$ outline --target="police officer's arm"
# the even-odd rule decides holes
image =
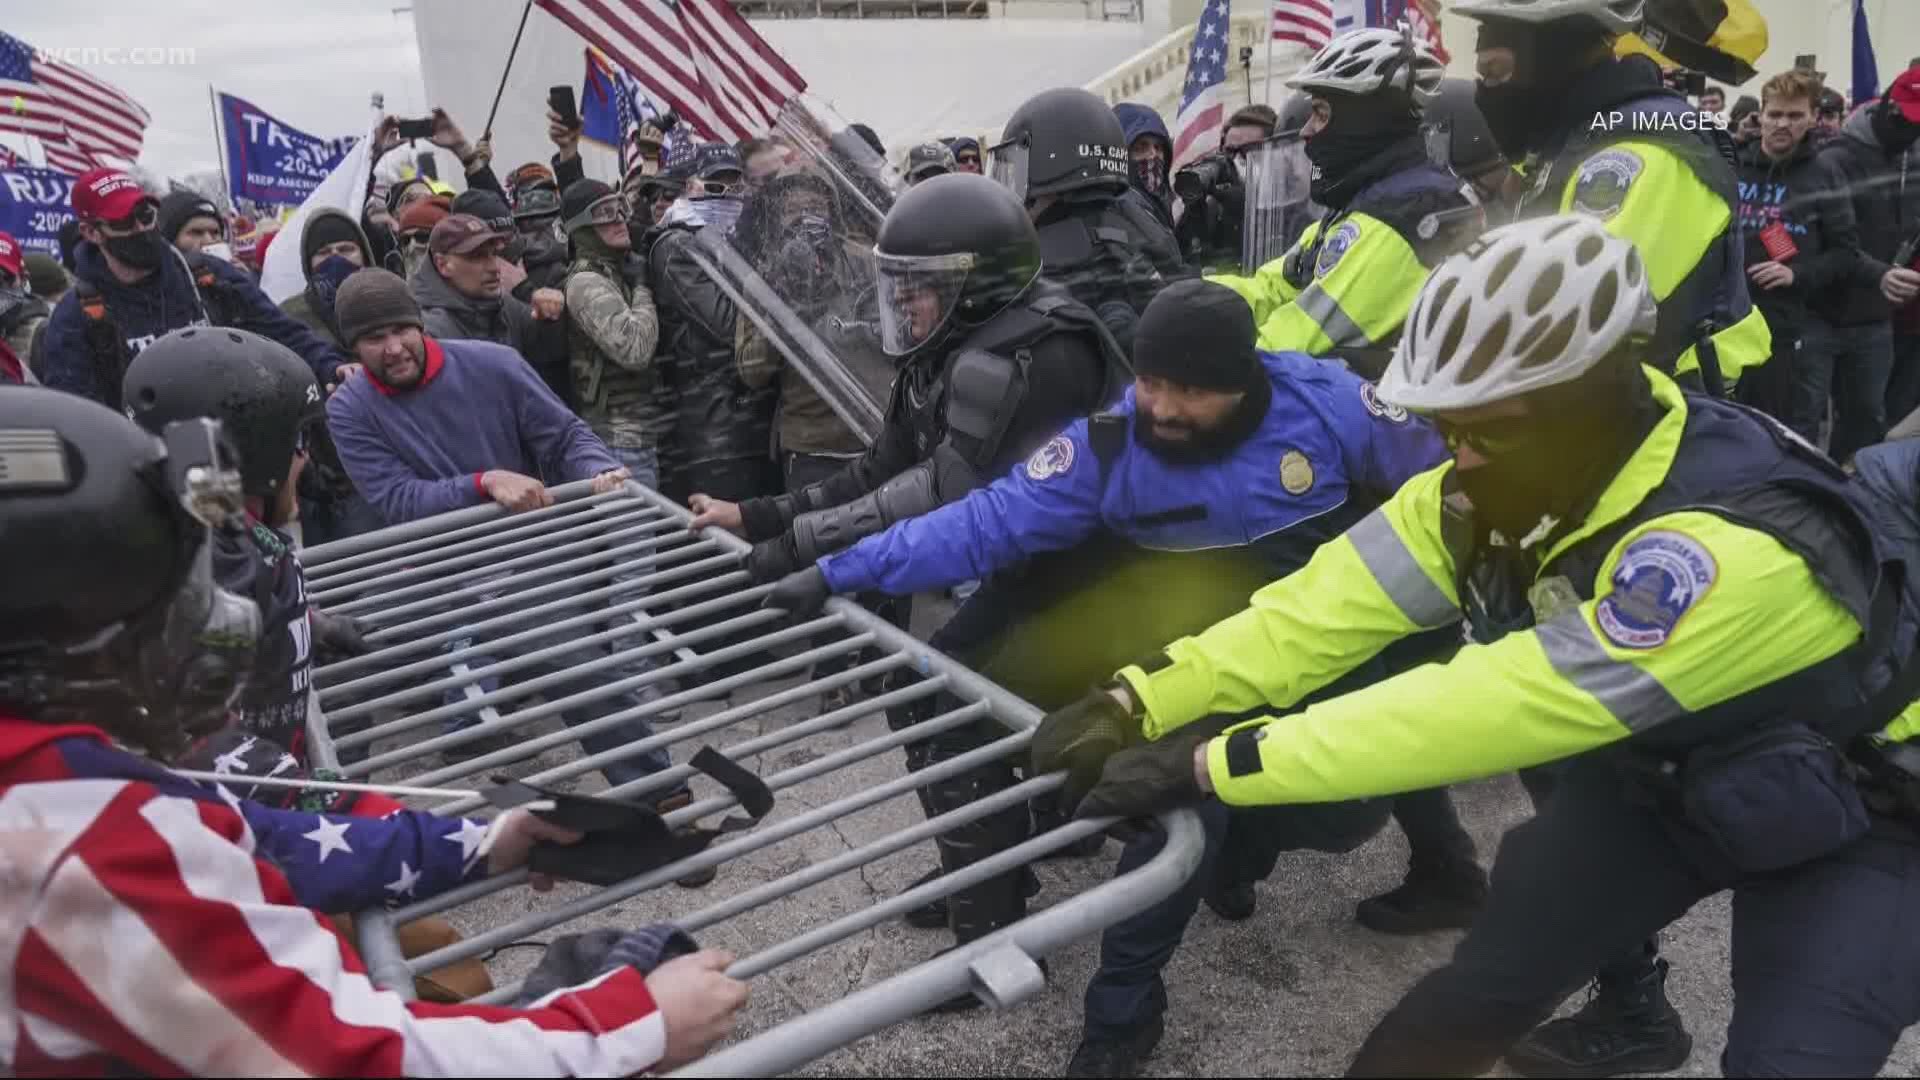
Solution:
[[[1621,539],[1596,575],[1596,597],[1528,631],[1510,634],[1489,645],[1467,644],[1447,664],[1429,664],[1278,720],[1251,722],[1208,744],[1208,776],[1222,801],[1233,804],[1339,801],[1436,787],[1555,761],[1657,729],[1670,730],[1709,708],[1834,656],[1858,640],[1860,624],[1820,586],[1801,558],[1769,536],[1705,512],[1680,512],[1645,522]],[[1616,570],[1630,584],[1615,589]]]
[[[1376,349],[1398,332],[1429,272],[1410,243],[1390,224],[1357,212],[1335,226],[1310,271],[1316,275],[1289,304],[1279,307],[1261,325],[1259,347],[1276,351],[1299,351],[1322,357],[1335,349]]]
[[[1447,626],[1460,618],[1454,558],[1443,537],[1441,487],[1448,465],[1420,474],[1353,528],[1317,549],[1305,567],[1253,593],[1247,609],[1194,636],[1172,641],[1162,654],[1118,672],[1143,714],[1143,733],[1155,740],[1206,715],[1238,713],[1269,706],[1285,709],[1349,672],[1394,642],[1421,631]]]
[[[830,589],[837,595],[875,589],[894,595],[906,595],[982,578],[1034,554],[1074,547],[1099,526],[1100,470],[1087,442],[1087,421],[1078,421],[1001,479],[920,516],[908,518],[818,561]]]
[[[1731,219],[1732,208],[1694,173],[1676,153],[1652,143],[1632,142],[1613,146],[1586,159],[1568,179],[1561,196],[1559,211],[1587,214],[1603,222],[1609,233],[1634,243],[1646,267],[1655,299],[1663,302],[1693,270]]]
[[[739,504],[746,539],[755,543],[781,536],[801,514],[842,506],[879,489],[889,480],[914,466],[917,459],[913,432],[897,418],[890,416],[872,446],[841,470],[796,492],[747,499]]]
[[[1330,427],[1340,444],[1351,483],[1383,501],[1415,477],[1444,463],[1449,455],[1444,442],[1428,421],[1380,401],[1369,383],[1341,371],[1340,378],[1326,380],[1320,392],[1329,410]]]
[[[1310,224],[1287,253],[1266,263],[1250,275],[1222,273],[1205,275],[1207,279],[1234,289],[1247,301],[1252,309],[1256,326],[1262,325],[1285,305],[1293,303],[1300,293],[1286,278],[1284,271],[1288,258],[1303,250],[1319,234],[1320,222]]]
[[[205,262],[221,280],[220,286],[231,291],[237,301],[239,328],[267,337],[294,351],[309,365],[322,389],[338,381],[337,368],[348,361],[346,356],[304,324],[288,315],[266,295],[254,281],[238,268],[216,258],[206,258]]]

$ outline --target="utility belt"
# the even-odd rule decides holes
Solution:
[[[1907,743],[1888,742],[1873,736],[1861,736],[1849,747],[1848,758],[1855,768],[1863,800],[1870,810],[1881,815],[1899,820],[1920,831],[1920,748]]]

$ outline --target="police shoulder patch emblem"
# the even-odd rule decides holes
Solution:
[[[1402,407],[1383,402],[1378,397],[1376,389],[1372,383],[1362,381],[1360,388],[1360,395],[1366,409],[1372,414],[1393,423],[1400,424],[1406,423],[1409,417],[1408,412]]]
[[[1323,244],[1315,264],[1315,278],[1322,277],[1331,272],[1358,239],[1360,234],[1360,228],[1357,223],[1350,221],[1341,224]]]
[[[1634,540],[1622,554],[1611,577],[1611,590],[1596,606],[1596,620],[1604,636],[1616,646],[1631,649],[1653,649],[1668,641],[1682,617],[1709,592],[1717,577],[1717,562],[1702,544],[1681,532],[1655,529]]]
[[[1062,434],[1051,439],[1031,456],[1026,464],[1026,473],[1032,481],[1040,482],[1065,473],[1071,468],[1075,457],[1075,447],[1071,440]]]
[[[1279,468],[1279,475],[1283,490],[1292,495],[1301,495],[1311,489],[1315,479],[1313,467],[1305,454],[1296,449],[1290,449],[1282,455]]]
[[[1632,185],[1646,166],[1640,155],[1628,150],[1615,148],[1596,154],[1583,163],[1576,178],[1571,210],[1606,220],[1617,214],[1622,207]]]

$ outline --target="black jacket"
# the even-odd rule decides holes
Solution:
[[[1920,231],[1920,175],[1910,175],[1910,156],[1890,159],[1873,130],[1867,110],[1861,110],[1846,122],[1840,135],[1829,140],[1818,151],[1819,160],[1831,167],[1849,188],[1860,240],[1851,276],[1830,286],[1815,302],[1814,310],[1836,326],[1856,326],[1889,319],[1890,307],[1879,288],[1895,252]]]
[[[1778,221],[1798,250],[1784,264],[1795,273],[1792,285],[1770,290],[1749,283],[1750,295],[1777,334],[1796,333],[1804,325],[1809,302],[1838,282],[1850,281],[1855,271],[1859,233],[1845,179],[1810,139],[1803,139],[1785,161],[1776,162],[1764,154],[1757,139],[1742,148],[1737,159],[1740,200],[1738,211],[1747,267],[1773,260],[1759,235]]]
[[[661,231],[649,249],[649,276],[659,320],[659,352],[672,354],[672,378],[678,401],[677,436],[673,464],[681,467],[731,459],[772,457],[772,425],[778,392],[771,386],[752,388],[739,377],[734,355],[737,312],[734,303],[697,263],[691,252],[695,229],[672,227]]]

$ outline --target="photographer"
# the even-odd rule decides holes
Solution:
[[[1234,113],[1223,131],[1220,148],[1177,171],[1171,182],[1181,208],[1175,228],[1175,239],[1186,262],[1207,272],[1235,272],[1240,265],[1244,214],[1244,182],[1239,159],[1245,148],[1271,138],[1277,130],[1296,131],[1305,123],[1305,109],[1289,109],[1291,125],[1282,124],[1272,109],[1264,105],[1249,105]]]

